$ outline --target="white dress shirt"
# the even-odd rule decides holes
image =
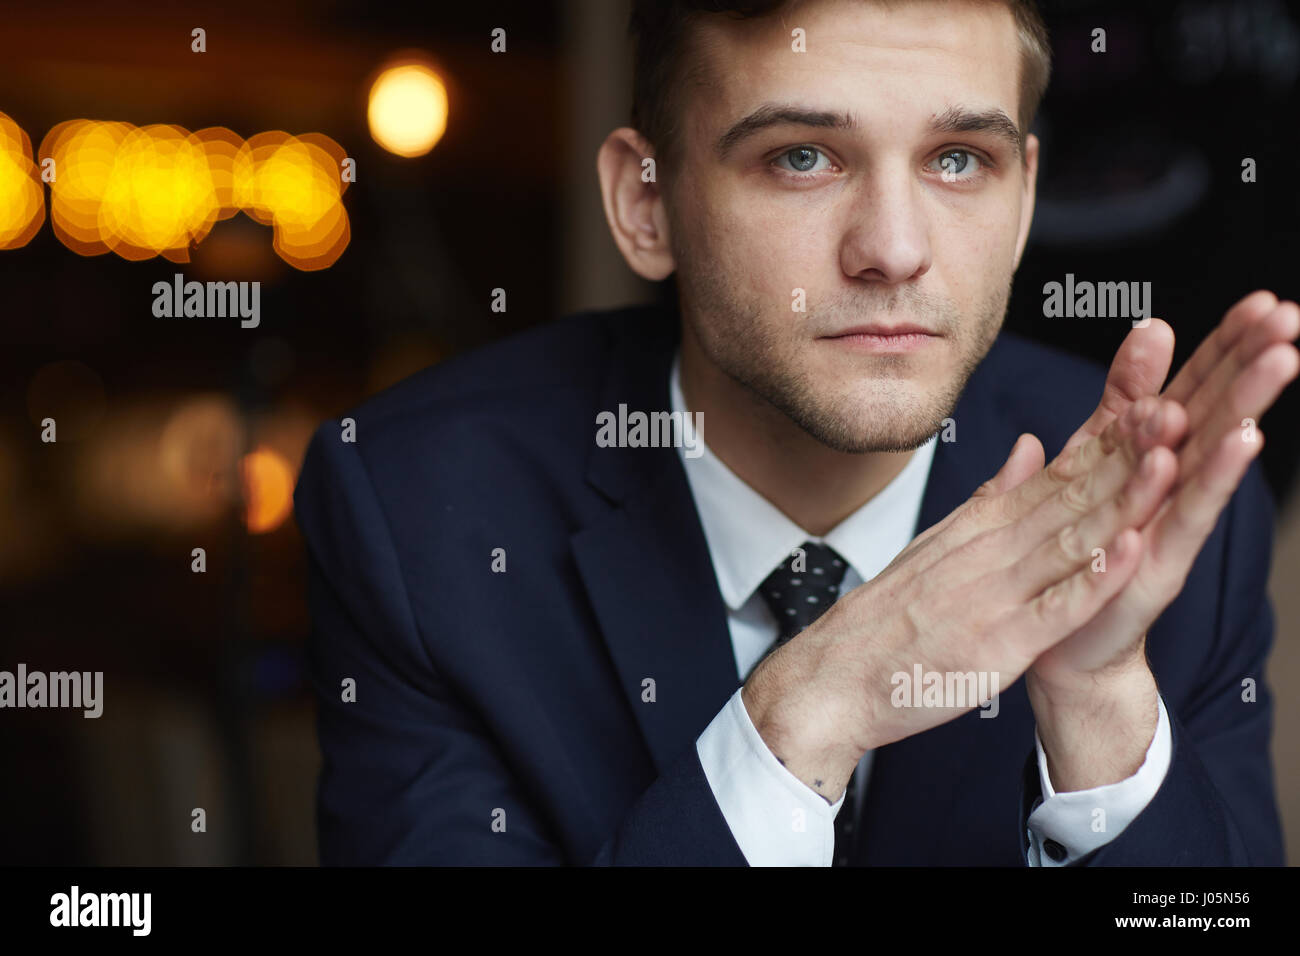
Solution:
[[[838,594],[842,595],[881,572],[914,537],[938,436],[918,448],[902,471],[882,490],[823,537],[808,534],[744,482],[711,452],[700,433],[691,458],[678,448],[700,518],[727,613],[738,678],[745,678],[776,640],[778,625],[757,587],[805,541],[825,542],[849,564]],[[723,815],[750,865],[831,866],[834,846],[834,820],[845,798],[831,804],[787,770],[774,756],[752,724],[738,689],[697,740],[696,746],[707,779]],[[1043,796],[1027,818],[1030,866],[1064,866],[1112,840],[1146,807],[1164,779],[1171,757],[1171,733],[1163,699],[1158,700],[1158,727],[1141,768],[1127,780],[1093,789],[1057,794],[1049,781],[1045,752],[1035,730],[1035,743]],[[872,752],[867,751],[855,771],[855,807],[844,810],[859,815],[870,774]],[[673,412],[688,412],[680,386],[680,358],[672,364],[670,391]],[[1044,851],[1045,840],[1059,844],[1057,861]]]

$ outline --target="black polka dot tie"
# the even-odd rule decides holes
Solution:
[[[771,649],[776,649],[808,627],[836,601],[847,567],[845,560],[828,545],[805,542],[760,584],[759,592],[777,620],[778,635]],[[854,825],[854,779],[850,777],[842,806],[836,817],[833,866],[848,866]]]
[[[777,619],[778,635],[773,648],[783,644],[811,624],[836,601],[841,583],[847,570],[847,564],[831,547],[806,541],[760,584],[759,592]]]

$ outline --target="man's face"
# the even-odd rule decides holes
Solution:
[[[1022,212],[1033,199],[1013,135],[1019,102],[1019,45],[1011,13],[998,3],[914,3],[888,8],[862,0],[812,0],[755,21],[710,18],[697,24],[692,59],[704,68],[707,86],[683,85],[684,120],[679,161],[666,177],[665,201],[684,320],[708,360],[832,448],[850,452],[910,450],[935,434],[1001,327],[1021,240]],[[793,29],[803,29],[807,52],[793,52]],[[779,118],[781,110],[825,114],[824,118]],[[894,335],[900,327],[921,328],[931,335]],[[851,117],[853,129],[830,123],[839,116]]]

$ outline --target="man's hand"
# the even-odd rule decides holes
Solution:
[[[1194,560],[1249,465],[1262,448],[1263,436],[1256,423],[1300,369],[1300,353],[1289,343],[1300,334],[1300,308],[1293,302],[1280,302],[1269,292],[1257,292],[1237,303],[1193,355],[1161,396],[1186,408],[1186,420],[1166,422],[1160,440],[1177,448],[1178,473],[1173,492],[1143,529],[1143,556],[1133,580],[1091,622],[1036,661],[1030,676],[1042,686],[1079,684],[1080,675],[1092,675],[1134,656],[1148,628],[1180,592]],[[1091,434],[1117,421],[1129,428],[1123,417],[1139,401],[1150,401],[1169,367],[1173,344],[1172,332],[1164,322],[1131,332],[1112,367],[1100,406],[1066,446],[1067,450],[1088,440]]]
[[[1125,432],[1114,423],[1076,447],[1064,459],[1078,476],[1060,482],[1061,465],[1044,470],[1042,446],[1032,435],[1021,435],[1003,468],[968,501],[909,545],[884,571],[834,604],[815,624],[763,660],[745,684],[743,699],[754,725],[769,747],[793,774],[834,803],[863,752],[946,722],[980,703],[974,699],[939,707],[900,707],[892,705],[892,674],[922,672],[995,674],[1003,687],[1016,679],[1046,650],[1092,618],[1123,587],[1138,566],[1142,538],[1135,529],[1148,523],[1171,487],[1175,472],[1174,453],[1156,443],[1160,432],[1134,427]],[[1151,401],[1151,412],[1177,419],[1180,411],[1174,403]],[[1105,574],[1093,570],[1097,546],[1107,549]]]
[[[1131,777],[1141,765],[1157,726],[1156,686],[1144,656],[1147,629],[1180,592],[1195,558],[1264,441],[1257,422],[1300,369],[1300,353],[1289,343],[1300,334],[1300,307],[1259,291],[1236,303],[1162,394],[1186,409],[1185,420],[1177,415],[1160,425],[1161,441],[1177,448],[1177,477],[1170,494],[1142,530],[1142,554],[1136,573],[1091,621],[1037,658],[1025,678],[1055,790],[1083,790]],[[1099,408],[1067,444],[1067,452],[1087,442],[1094,431],[1119,423],[1122,432],[1131,427],[1130,413],[1149,401],[1168,371],[1173,345],[1172,331],[1161,323],[1131,332],[1113,363]]]

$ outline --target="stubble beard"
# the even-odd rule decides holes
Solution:
[[[900,310],[945,335],[943,342],[925,348],[947,348],[957,357],[956,369],[934,392],[918,396],[912,389],[890,386],[890,380],[908,375],[914,364],[906,354],[864,355],[863,374],[872,380],[868,394],[857,388],[832,394],[801,367],[799,350],[814,347],[811,339],[782,338],[756,302],[745,300],[722,273],[701,271],[685,277],[679,270],[678,285],[683,317],[709,360],[763,404],[780,413],[821,444],[843,453],[906,452],[920,447],[943,428],[944,420],[950,418],[966,385],[999,333],[1009,300],[1011,279],[992,289],[965,318],[949,302],[901,285],[884,292],[865,287],[809,313],[794,313],[799,328],[830,331],[845,328],[867,316],[877,317]]]

